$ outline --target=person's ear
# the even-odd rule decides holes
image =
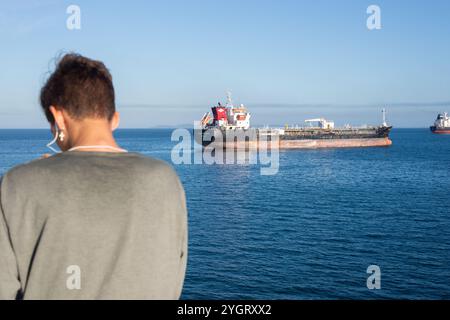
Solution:
[[[120,116],[118,112],[115,112],[111,120],[111,130],[113,131],[117,129],[119,125],[120,121]]]
[[[58,110],[56,107],[52,106],[51,105],[49,109],[52,114],[55,121],[55,125],[60,129],[58,130],[65,130],[65,121],[64,117],[63,112],[62,110]]]

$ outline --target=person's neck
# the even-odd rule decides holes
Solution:
[[[114,152],[118,151],[110,148],[120,149],[113,136],[109,122],[101,120],[89,119],[90,120],[85,120],[77,125],[69,129],[69,133],[70,149],[74,148],[83,147],[77,150],[81,151],[91,151]],[[93,148],[85,148],[90,146]],[[109,149],[104,147],[110,147]]]

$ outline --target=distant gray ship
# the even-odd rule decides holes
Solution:
[[[430,129],[433,133],[440,134],[450,134],[450,118],[446,112],[442,113],[444,114],[439,114],[433,126],[430,127]]]

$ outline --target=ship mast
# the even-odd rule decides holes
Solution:
[[[386,109],[384,108],[382,109],[383,121],[382,126],[385,127],[387,127],[388,126],[386,120]]]
[[[228,90],[227,93],[227,100],[226,107],[233,108],[232,95],[231,90]]]

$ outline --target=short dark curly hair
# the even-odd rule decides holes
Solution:
[[[50,110],[50,106],[57,107],[67,111],[69,115],[75,119],[80,120],[87,118],[104,118],[111,120],[115,112],[115,94],[111,74],[102,61],[96,61],[75,53],[67,53],[57,63],[54,72],[49,77],[41,90],[40,97],[40,103],[44,111],[48,121],[53,124],[55,120]]]

